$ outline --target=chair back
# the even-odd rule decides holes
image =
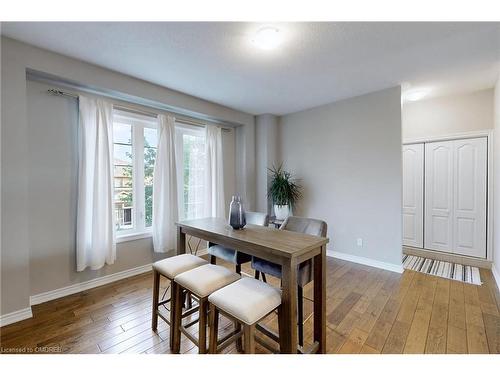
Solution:
[[[317,236],[326,237],[327,231],[327,223],[324,221],[316,219],[300,217],[296,216],[289,216],[283,223],[280,228],[281,230],[285,230],[308,234]]]
[[[253,212],[247,211],[246,214],[246,222],[249,224],[264,226],[268,226],[269,222],[269,215],[266,213],[257,212]]]

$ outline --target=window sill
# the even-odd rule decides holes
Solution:
[[[139,233],[127,234],[121,235],[116,237],[116,243],[120,243],[138,240],[152,237],[152,232],[150,231],[144,231],[146,232]]]

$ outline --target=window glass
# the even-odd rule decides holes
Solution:
[[[113,129],[113,133],[114,143],[117,144],[131,144],[132,142],[131,124],[125,124],[117,122],[114,122]]]
[[[176,131],[176,140],[177,158],[181,163],[178,167],[178,184],[179,206],[180,215],[181,219],[189,219],[200,218],[204,216],[204,208],[205,160],[205,131],[201,128],[187,127],[183,125],[178,127]]]
[[[145,147],[152,147],[156,148],[157,146],[158,140],[157,133],[157,129],[153,128],[144,128],[144,143]]]
[[[151,227],[152,223],[152,216],[153,212],[152,207],[153,181],[153,174],[157,151],[157,133],[156,129],[148,128],[144,128],[144,183],[145,205],[145,227]]]
[[[116,123],[113,126],[114,150],[114,200],[115,220],[118,231],[125,230],[133,228],[133,174],[132,157],[133,153],[132,146],[132,129],[131,125]]]
[[[204,195],[204,186],[205,142],[204,136],[199,134],[197,135],[184,134],[183,138],[184,150],[184,215],[186,219],[192,219],[202,217],[204,213],[204,207],[203,203]]]

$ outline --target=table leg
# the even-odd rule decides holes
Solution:
[[[182,229],[179,225],[177,228],[177,255],[184,254],[186,253],[186,234],[182,232]]]
[[[287,264],[282,264],[282,298],[281,313],[283,314],[282,321],[284,326],[280,333],[281,334],[280,343],[281,352],[295,354],[297,353],[297,265],[290,260]]]
[[[321,246],[321,253],[314,257],[314,332],[314,340],[319,343],[318,352],[324,354],[326,351],[326,246]]]

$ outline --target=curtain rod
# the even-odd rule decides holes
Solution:
[[[146,116],[148,117],[157,118],[158,113],[145,111],[134,108],[130,108],[123,105],[117,104],[113,104],[113,107],[117,109]],[[206,124],[191,118],[185,118],[188,116],[178,114],[174,112],[168,111],[170,113],[176,115],[176,122],[199,127],[205,127]],[[79,94],[74,93],[65,91],[58,89],[48,89],[47,92],[52,95],[57,96],[64,96],[79,99]],[[228,128],[221,127],[222,131],[229,132],[232,130]]]

